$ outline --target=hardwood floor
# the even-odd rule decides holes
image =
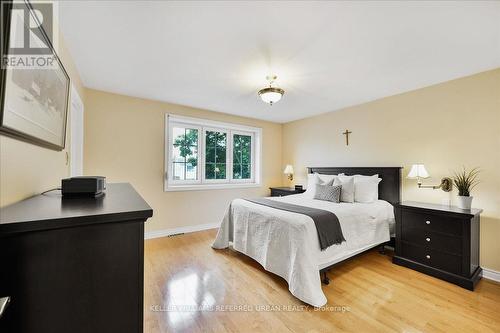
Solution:
[[[390,256],[381,255],[375,250],[366,253],[340,264],[329,273],[331,284],[323,287],[328,301],[325,311],[316,311],[295,298],[290,294],[285,280],[262,269],[258,263],[243,255],[231,250],[213,250],[210,246],[216,234],[215,229],[178,236],[148,240],[145,245],[145,291],[144,332],[332,332],[336,331],[357,332],[500,332],[500,284],[482,279],[474,292],[391,263]],[[289,306],[278,311],[264,311],[266,305]],[[203,305],[208,311],[192,311]],[[240,311],[213,311],[213,309],[224,310],[239,309]]]

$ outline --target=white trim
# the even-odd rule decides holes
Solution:
[[[256,132],[250,132],[234,130],[230,132],[231,152],[230,150],[231,158],[231,174],[230,183],[256,183],[256,179],[260,179],[256,177],[257,162],[256,156],[257,152],[256,145]],[[239,179],[233,178],[232,170],[234,161],[232,160],[234,151],[234,135],[249,136],[251,137],[251,145],[250,149],[251,153],[250,155],[251,157],[250,161],[251,169],[251,178],[247,179]],[[260,137],[260,133],[258,136]]]
[[[493,270],[485,268],[483,268],[483,273],[482,271],[483,278],[484,278],[495,281],[500,282],[500,272]]]
[[[203,190],[224,189],[247,188],[254,188],[261,187],[261,184],[251,183],[219,183],[211,184],[203,183],[205,184],[183,185],[178,185],[167,187],[165,187],[164,191],[167,192],[185,191],[198,190]]]
[[[262,128],[253,127],[236,124],[215,121],[181,116],[170,114],[165,114],[164,161],[164,192],[171,192],[176,191],[199,190],[223,189],[261,187],[262,163]],[[182,125],[191,128],[195,128],[199,131],[198,142],[198,167],[197,169],[198,179],[191,181],[170,179],[173,175],[172,150],[172,128],[174,124]],[[226,168],[226,174],[227,178],[223,180],[206,180],[204,176],[205,160],[205,134],[206,130],[214,131],[219,130],[227,134]],[[251,158],[252,170],[252,179],[232,179],[232,172],[233,134],[239,134],[250,135],[252,138]]]
[[[166,114],[166,118],[171,121],[192,124],[200,126],[212,127],[226,129],[238,130],[254,132],[261,131],[262,129],[257,127],[253,127],[239,124],[222,122],[204,119],[182,116],[171,114]]]
[[[191,226],[180,227],[160,230],[155,231],[145,232],[144,239],[151,239],[169,236],[172,235],[186,233],[196,232],[211,229],[218,228],[220,225],[220,223],[206,223],[208,224],[203,224]]]
[[[71,128],[70,137],[71,135],[70,144],[70,176],[83,176],[83,156],[84,134],[84,105],[73,83],[71,86],[70,121],[70,130]]]
[[[168,122],[168,117],[166,117],[166,125],[168,129],[165,132],[165,138],[167,145],[165,152],[165,162],[166,160],[165,171],[166,175],[165,180],[165,184],[169,183],[171,186],[201,184],[201,179],[202,175],[199,160],[200,162],[201,137],[203,130],[201,126],[191,124],[191,123],[172,122]],[[198,131],[197,154],[198,165],[197,166],[196,174],[197,179],[193,180],[176,180],[172,179],[174,172],[173,156],[173,152],[170,148],[173,144],[173,136],[171,135],[173,131],[174,125],[178,125],[183,126],[190,129],[194,129]]]

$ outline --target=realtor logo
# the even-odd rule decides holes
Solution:
[[[53,45],[57,42],[57,34],[54,23],[54,16],[55,2],[3,1],[1,6],[2,28],[1,35],[3,48],[2,51],[2,68],[31,69],[37,68],[42,69],[52,69],[56,62]]]

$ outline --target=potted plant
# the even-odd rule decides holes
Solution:
[[[477,178],[480,171],[478,168],[474,168],[468,171],[464,168],[460,171],[454,173],[453,181],[458,190],[458,207],[462,209],[471,209],[471,205],[473,197],[469,194],[475,186],[479,184],[479,180]]]

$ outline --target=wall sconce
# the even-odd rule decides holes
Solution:
[[[291,182],[293,179],[293,172],[294,174],[293,166],[291,165],[286,165],[285,169],[284,170],[284,174],[288,176],[287,177]]]
[[[441,185],[422,185],[421,178],[429,178],[429,175],[423,164],[414,164],[411,169],[407,176],[408,179],[417,179],[417,183],[419,188],[424,188],[441,189],[446,192],[451,192],[453,185],[452,179],[448,177],[441,178]]]

